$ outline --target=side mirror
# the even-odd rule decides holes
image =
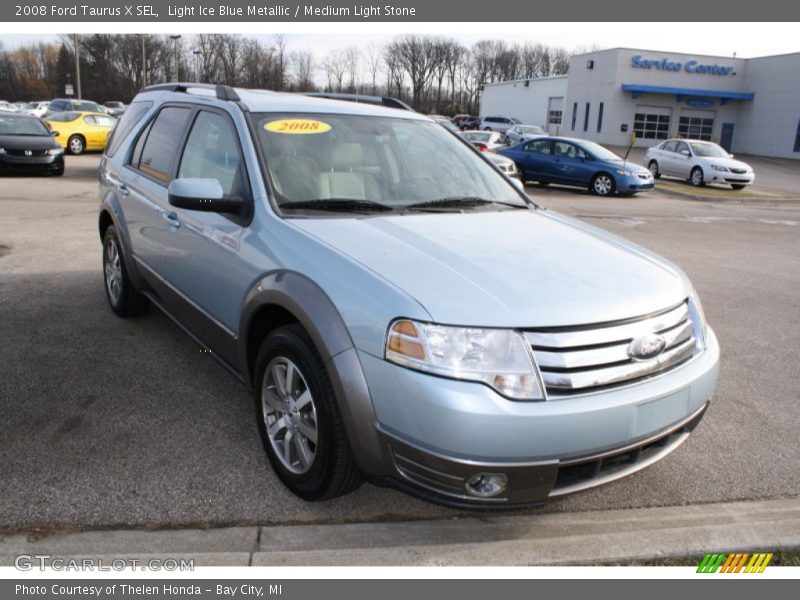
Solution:
[[[244,205],[244,199],[240,197],[225,197],[219,181],[215,179],[197,178],[180,178],[172,181],[168,188],[168,200],[171,205],[180,208],[205,212],[234,213],[240,212]]]
[[[686,157],[690,157],[691,155],[690,151],[688,150],[681,150],[681,152],[680,153]]]

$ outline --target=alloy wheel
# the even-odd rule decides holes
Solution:
[[[113,237],[108,239],[105,250],[105,261],[104,268],[105,280],[108,291],[112,301],[115,304],[119,302],[122,292],[122,268],[120,256],[116,242]]]
[[[611,193],[613,187],[613,183],[608,175],[599,175],[594,182],[594,189],[597,194],[601,196],[605,196]]]
[[[318,438],[318,430],[316,410],[311,391],[304,376],[296,364],[286,357],[276,357],[267,366],[263,380],[262,397],[262,412],[268,438],[273,449],[280,462],[291,472],[298,475],[306,473],[312,467],[316,454]]]

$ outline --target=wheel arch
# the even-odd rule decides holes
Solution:
[[[102,201],[98,215],[98,231],[101,245],[104,239],[105,233],[109,226],[114,226],[118,236],[120,248],[126,267],[127,272],[135,288],[141,290],[144,286],[144,281],[139,272],[132,255],[130,240],[125,222],[124,215],[119,205],[118,200],[112,192],[108,192]]]
[[[282,325],[295,322],[301,325],[309,335],[321,357],[336,394],[348,439],[358,467],[367,473],[375,475],[385,474],[386,462],[377,433],[377,420],[368,386],[356,349],[341,315],[328,295],[314,282],[304,275],[293,271],[280,270],[266,275],[254,284],[246,295],[240,323],[239,347],[242,376],[249,388],[253,387],[255,360],[262,342],[269,332]]]

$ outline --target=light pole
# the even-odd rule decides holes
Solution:
[[[180,35],[170,35],[170,39],[174,40],[175,52],[175,82],[179,81],[179,63],[178,42],[182,36]]]
[[[201,66],[201,57],[203,54],[203,52],[199,50],[194,50],[193,53],[196,59],[196,76],[198,82],[202,83]]]
[[[79,51],[78,38],[77,34],[73,34],[74,47],[75,57],[76,81],[76,90],[77,94],[76,97],[78,100],[82,99],[81,83],[80,64]]]
[[[142,73],[141,71],[142,79],[142,86],[143,88],[147,86],[146,60],[145,39],[145,34],[141,34],[141,40],[142,62]]]

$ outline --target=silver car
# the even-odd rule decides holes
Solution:
[[[482,118],[479,127],[479,129],[487,131],[494,131],[505,134],[508,129],[512,126],[522,124],[520,120],[512,117],[494,116],[487,116]]]
[[[538,126],[532,125],[516,125],[506,130],[506,140],[511,145],[538,138],[548,136],[547,132]]]

